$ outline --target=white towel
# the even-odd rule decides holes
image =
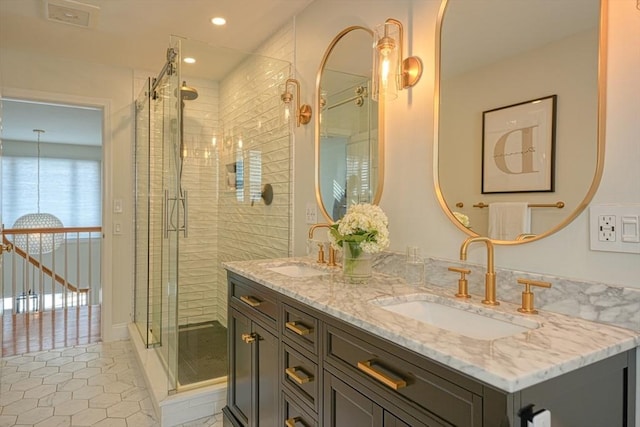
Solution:
[[[490,203],[489,208],[489,219],[488,234],[491,239],[504,240],[516,240],[517,236],[524,233],[530,233],[531,223],[530,209],[527,202],[503,202],[499,203]]]

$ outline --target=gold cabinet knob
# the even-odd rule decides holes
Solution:
[[[241,336],[242,340],[246,343],[249,344],[253,343],[256,339],[256,337],[254,333],[249,333],[251,334],[242,334]]]
[[[466,278],[466,275],[471,273],[471,270],[463,268],[453,267],[449,267],[447,270],[460,273],[460,278],[458,281],[458,292],[454,295],[459,298],[470,298],[470,295],[468,293],[468,282]]]
[[[521,313],[530,314],[537,314],[538,312],[534,306],[534,295],[531,291],[531,286],[534,286],[546,288],[551,288],[551,283],[542,281],[538,281],[526,279],[518,279],[517,283],[525,285],[525,289],[522,293],[522,303],[521,307],[516,310]]]

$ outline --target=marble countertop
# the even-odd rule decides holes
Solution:
[[[474,295],[471,299],[459,300],[453,296],[457,282],[453,279],[451,289],[430,285],[410,286],[400,277],[377,273],[365,284],[346,284],[340,268],[317,264],[307,257],[229,262],[222,264],[225,268],[352,325],[368,331],[474,378],[507,392],[514,392],[636,347],[640,344],[640,332],[543,311],[536,315],[525,315],[516,311],[518,305],[506,302],[494,307],[487,307],[479,301],[483,298]],[[409,301],[422,298],[427,295],[439,303],[523,325],[537,323],[539,327],[506,337],[490,340],[470,338],[384,309],[380,304],[390,300]],[[308,277],[291,277],[268,269],[272,267],[302,264],[321,270],[327,274]]]

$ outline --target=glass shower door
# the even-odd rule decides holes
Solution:
[[[184,225],[184,205],[182,198],[180,170],[182,166],[180,136],[180,83],[178,73],[174,72],[165,76],[157,91],[161,98],[162,112],[162,131],[159,135],[162,139],[160,146],[162,150],[162,175],[161,180],[164,206],[163,213],[163,234],[161,243],[162,261],[162,293],[163,297],[162,310],[162,346],[157,347],[167,366],[168,380],[168,390],[177,390],[178,336],[178,324],[177,320],[178,300],[178,282],[179,236]]]
[[[134,321],[147,347],[155,347],[165,367],[168,379],[168,390],[177,390],[177,361],[178,343],[177,332],[178,236],[184,223],[184,206],[181,201],[180,170],[181,166],[180,151],[179,101],[178,96],[179,78],[176,72],[166,74],[157,81],[148,79],[136,102],[135,181],[135,197],[136,201],[135,216],[135,296]]]
[[[151,300],[150,287],[150,253],[149,247],[150,235],[150,208],[151,196],[150,174],[151,158],[150,154],[151,140],[151,100],[149,96],[151,89],[151,79],[148,78],[135,103],[136,110],[134,159],[135,171],[135,203],[134,207],[135,227],[135,261],[134,322],[146,347],[153,345],[150,304]]]

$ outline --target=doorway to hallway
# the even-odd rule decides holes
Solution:
[[[2,98],[2,119],[1,194],[1,227],[3,253],[0,257],[0,312],[2,316],[3,355],[93,342],[100,339],[102,278],[103,132],[103,110],[96,107],[13,98]]]

